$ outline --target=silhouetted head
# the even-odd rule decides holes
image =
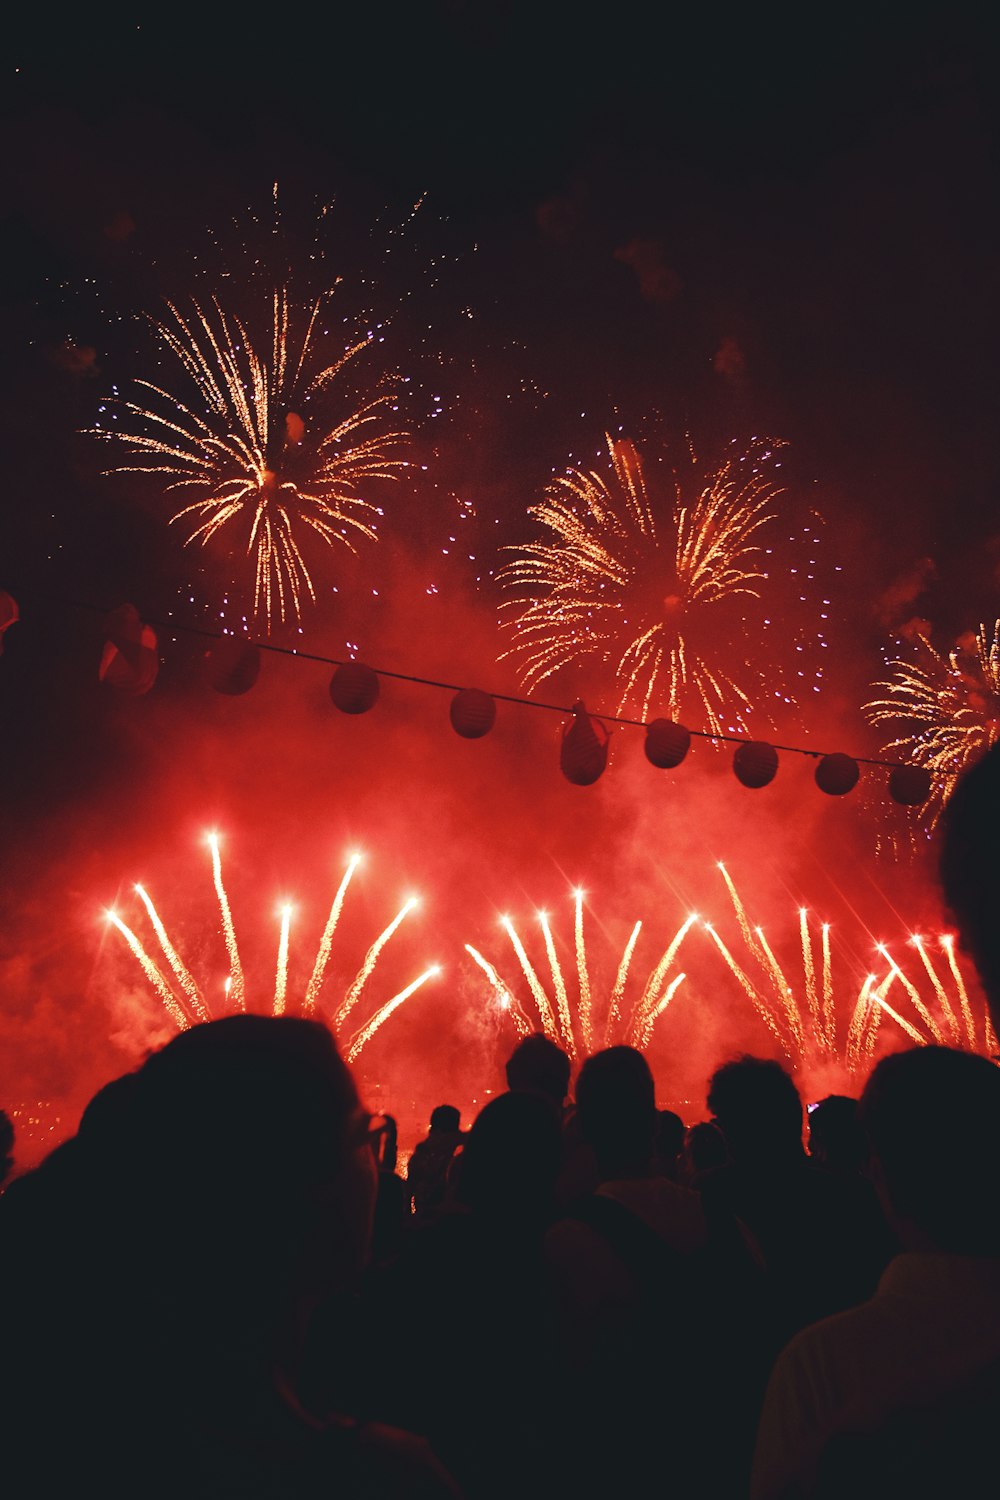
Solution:
[[[747,1161],[764,1157],[785,1157],[802,1152],[803,1113],[801,1099],[792,1077],[779,1062],[745,1055],[720,1067],[710,1078],[707,1103],[714,1120],[724,1135],[730,1154],[735,1161]]]
[[[397,1122],[393,1116],[387,1114],[382,1116],[382,1122],[375,1139],[377,1158],[380,1170],[387,1172],[395,1172],[398,1159],[398,1133]]]
[[[848,1096],[830,1095],[811,1107],[808,1114],[809,1155],[820,1164],[832,1170],[848,1173],[860,1173],[866,1164],[868,1153],[867,1138],[860,1122],[858,1101]]]
[[[4,1181],[13,1165],[13,1150],[15,1138],[15,1132],[13,1123],[6,1111],[0,1110],[0,1184]]]
[[[690,1178],[723,1165],[730,1159],[725,1138],[718,1126],[708,1120],[691,1125],[686,1134],[684,1150],[688,1174]]]
[[[1000,773],[1000,741],[960,778],[944,809],[937,830],[940,879],[946,904],[954,919],[962,946],[975,966],[984,989],[995,1026],[1000,1030],[1000,924],[996,921],[1000,903]]]
[[[568,1094],[571,1071],[571,1063],[568,1054],[543,1033],[534,1033],[518,1042],[506,1064],[505,1071],[508,1089],[517,1091],[538,1093],[550,1099],[560,1111]]]
[[[539,1222],[551,1214],[555,1183],[561,1160],[561,1134],[559,1120],[550,1102],[534,1093],[509,1092],[498,1096],[481,1110],[467,1136],[461,1160],[457,1196],[473,1210],[501,1217],[509,1223]]]
[[[618,1176],[636,1175],[650,1169],[657,1118],[653,1077],[643,1054],[630,1046],[615,1046],[594,1054],[584,1062],[577,1082],[576,1105],[581,1134],[594,1150],[603,1180]]]
[[[656,1113],[656,1120],[654,1136],[654,1168],[659,1173],[675,1180],[679,1170],[679,1159],[683,1150],[685,1134],[685,1126],[681,1117],[674,1111],[667,1109],[659,1109]]]
[[[430,1129],[437,1132],[450,1133],[458,1132],[460,1124],[460,1112],[458,1108],[445,1103],[434,1108],[430,1117]]]
[[[860,1115],[870,1143],[873,1177],[894,1227],[907,1248],[996,1257],[1000,1255],[1000,1197],[995,1188],[1000,1165],[1000,1069],[983,1057],[942,1047],[918,1047],[883,1058],[875,1067],[861,1096]]]

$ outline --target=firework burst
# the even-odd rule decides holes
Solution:
[[[397,398],[384,382],[358,404],[345,375],[374,340],[371,334],[329,355],[334,338],[324,324],[330,293],[299,309],[284,286],[272,293],[267,340],[255,343],[243,321],[214,297],[205,305],[194,300],[186,311],[168,300],[164,316],[149,318],[161,360],[171,374],[162,383],[138,379],[133,397],[115,397],[106,404],[111,416],[91,433],[124,448],[127,457],[106,472],[155,475],[169,492],[184,500],[171,519],[187,530],[186,544],[208,544],[221,533],[254,563],[254,612],[261,622],[299,620],[306,600],[316,601],[316,590],[306,553],[309,541],[356,550],[359,539],[375,540],[380,509],[367,495],[370,482],[396,478],[406,462],[398,453],[406,433],[392,430],[386,419]]]
[[[923,634],[916,637],[917,660],[892,659],[887,662],[890,677],[873,685],[878,695],[867,703],[864,710],[871,725],[893,727],[896,736],[885,745],[885,754],[899,755],[933,773],[932,795],[920,811],[933,828],[960,774],[996,742],[1000,728],[1000,620],[995,621],[991,634],[985,626],[963,637],[947,655],[940,654]]]
[[[150,923],[165,964],[154,957],[131,925],[114,909],[105,913],[110,924],[121,934],[171,1021],[179,1030],[226,1013],[258,1009],[280,1016],[288,1010],[288,970],[293,904],[285,901],[279,908],[280,925],[272,1000],[266,1005],[250,1007],[238,939],[223,878],[219,837],[210,833],[207,840],[212,856],[213,878],[228,969],[222,988],[223,1001],[220,1007],[211,1003],[179,954],[148,892],[140,884],[134,887]],[[324,1004],[324,991],[334,938],[349,886],[362,856],[353,854],[347,864],[322,933],[312,972],[300,1006],[295,1007],[303,1016],[326,1015],[342,1044],[347,1060],[352,1063],[388,1018],[413,994],[441,971],[438,965],[429,966],[406,987],[379,1006],[360,1027],[348,1028],[348,1021],[366,994],[381,953],[408,915],[420,903],[411,896],[370,947],[358,971],[338,1005]]]
[[[778,482],[780,444],[755,440],[745,452],[734,452],[689,501],[675,476],[671,503],[663,506],[650,495],[641,457],[632,441],[607,437],[611,474],[573,468],[549,484],[542,502],[528,509],[546,533],[540,540],[508,549],[516,554],[497,576],[513,597],[504,602],[505,628],[514,638],[505,655],[513,658],[529,692],[558,671],[590,659],[612,668],[617,714],[632,713],[646,719],[654,707],[675,719],[695,715],[712,733],[745,732],[754,710],[774,696],[775,667],[758,648],[772,623],[764,606],[775,585],[769,577],[782,489]],[[744,658],[739,642],[753,643],[753,654]],[[776,695],[791,704],[792,687]],[[802,569],[802,586],[815,576]],[[814,547],[810,527],[803,536]]]

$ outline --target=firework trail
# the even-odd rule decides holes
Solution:
[[[167,490],[186,500],[171,519],[188,529],[187,544],[208,544],[220,533],[254,561],[254,612],[261,622],[300,620],[305,599],[316,601],[314,580],[303,549],[306,541],[355,550],[358,539],[375,540],[379,508],[363,494],[371,481],[396,478],[406,463],[397,453],[406,433],[389,429],[384,419],[397,397],[379,386],[357,405],[347,392],[344,373],[373,341],[370,334],[329,357],[332,338],[323,324],[330,292],[303,308],[296,307],[284,285],[271,295],[270,324],[264,349],[254,341],[243,321],[214,297],[205,305],[193,300],[188,311],[168,301],[162,317],[148,317],[163,363],[172,374],[162,384],[138,379],[134,398],[116,396],[107,402],[114,420],[91,429],[92,435],[125,448],[126,457],[106,472],[157,475]]]
[[[223,880],[218,836],[214,833],[207,836],[212,856],[214,884],[219,904],[223,927],[223,933],[230,964],[230,985],[227,989],[227,998],[233,1002],[238,1010],[245,1010],[245,988],[243,971],[232,914]]]
[[[431,978],[436,976],[441,972],[440,967],[435,965],[429,968],[415,980],[382,1006],[368,1022],[357,1031],[350,1043],[347,1054],[347,1062],[353,1063],[367,1044],[385,1022],[405,1001]]]
[[[510,916],[503,916],[500,921],[510,940],[538,1020],[533,1020],[518,997],[515,985],[503,978],[495,965],[470,943],[464,947],[487,977],[500,1009],[509,1014],[520,1037],[538,1029],[566,1051],[573,1060],[590,1055],[595,1048],[591,969],[582,917],[583,891],[574,891],[573,950],[577,980],[574,993],[570,993],[547,913],[538,914],[554,997],[550,997]],[[624,1001],[642,921],[635,923],[620,957],[603,1026],[604,1046],[619,1042],[641,1047],[648,1045],[657,1019],[663,1014],[686,975],[670,973],[681,945],[696,918],[692,916],[683,922],[643,984],[625,1019]]]
[[[529,692],[560,670],[590,659],[612,666],[618,713],[648,718],[652,707],[676,720],[692,714],[714,732],[746,731],[748,716],[774,694],[775,680],[765,680],[764,662],[740,658],[738,642],[764,635],[771,620],[762,617],[759,630],[749,631],[745,612],[751,600],[761,604],[774,587],[767,572],[782,491],[776,480],[778,444],[754,440],[749,449],[726,460],[693,500],[686,500],[677,481],[671,505],[656,505],[648,494],[642,459],[631,441],[607,436],[612,475],[572,468],[548,486],[543,500],[527,512],[545,529],[543,538],[508,550],[516,555],[497,575],[512,597],[504,602],[504,627],[514,638],[504,655],[513,658]]]
[[[338,1032],[357,1003],[376,966],[379,956],[405,918],[419,903],[416,897],[411,897],[406,901],[401,909],[368,950],[360,970],[348,991],[334,1018],[334,1027]]]
[[[947,957],[962,1017],[963,1037],[954,1005],[921,937],[910,938],[934,990],[930,1004],[883,943],[874,945],[885,966],[884,975],[867,974],[850,1008],[850,1018],[842,1043],[839,1035],[829,924],[821,924],[820,980],[807,909],[799,908],[801,978],[790,979],[760,927],[751,927],[741,896],[724,866],[720,865],[741,936],[757,972],[755,978],[742,967],[713,925],[704,924],[734,977],[790,1063],[797,1068],[808,1068],[826,1062],[839,1062],[852,1075],[871,1063],[881,1020],[887,1015],[913,1043],[961,1046],[990,1054],[996,1047],[988,1013],[979,1037],[964,980],[955,958],[953,941],[949,934],[939,935],[939,945]],[[910,1019],[886,998],[895,985],[905,993],[914,1013]]]
[[[273,1014],[277,1016],[283,1014],[285,1010],[288,980],[288,962],[289,936],[292,907],[287,904],[282,908],[273,1007]]]
[[[933,773],[932,795],[920,811],[933,828],[960,774],[996,741],[1000,728],[1000,620],[995,621],[991,635],[984,626],[962,638],[945,656],[938,652],[923,634],[916,637],[917,660],[891,659],[886,664],[891,676],[872,685],[878,695],[864,704],[864,712],[872,726],[891,726],[896,735],[884,745],[885,754],[900,757]]]
[[[144,907],[153,930],[176,981],[176,988],[155,962],[133,929],[112,909],[106,913],[107,919],[122,935],[172,1022],[180,1029],[215,1018],[213,1010],[178,951],[146,889],[138,885],[134,888]],[[247,1010],[246,987],[229,900],[223,883],[218,835],[208,835],[221,924],[230,970],[223,984],[223,1011]],[[326,923],[301,1008],[302,1015],[316,1015],[328,968],[334,935],[352,876],[362,856],[354,854],[349,860]],[[371,945],[333,1020],[332,1026],[342,1040],[344,1023],[357,1004],[374,973],[380,955],[408,913],[419,903],[413,896]],[[435,964],[376,1011],[364,1024],[342,1043],[353,1061],[386,1021],[417,989],[441,972]],[[280,1016],[288,1010],[289,962],[292,903],[284,903],[280,909],[280,924],[271,1015]]]

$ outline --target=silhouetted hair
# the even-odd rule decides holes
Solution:
[[[685,1136],[685,1127],[683,1119],[674,1111],[667,1109],[659,1109],[656,1114],[655,1143],[658,1154],[666,1160],[677,1156],[683,1148]]]
[[[945,806],[937,829],[939,874],[945,901],[958,929],[961,944],[973,962],[982,983],[995,1020],[1000,1016],[1000,926],[997,921],[1000,899],[1000,741],[961,776]]]
[[[801,1145],[803,1114],[801,1099],[792,1077],[779,1062],[744,1055],[718,1068],[710,1079],[707,1104],[726,1141],[732,1156],[739,1158],[760,1150],[788,1150]]]
[[[729,1153],[725,1138],[718,1126],[709,1121],[693,1124],[687,1131],[685,1141],[685,1150],[691,1170],[696,1173],[704,1172],[723,1165],[727,1162]]]
[[[1000,1196],[995,1189],[1000,1162],[1000,1069],[979,1055],[928,1045],[889,1055],[876,1065],[863,1091],[860,1109],[872,1153],[880,1165],[892,1210],[918,1226],[941,1250],[959,1254],[1000,1257]]]
[[[475,1209],[501,1214],[507,1218],[537,1218],[551,1212],[556,1178],[561,1160],[561,1135],[559,1121],[549,1102],[536,1094],[513,1091],[498,1096],[481,1110],[466,1138],[459,1171],[458,1198]]]
[[[632,1166],[651,1157],[656,1121],[654,1078],[642,1053],[628,1046],[615,1046],[595,1053],[584,1062],[577,1082],[576,1107],[581,1133],[595,1151],[602,1172],[613,1171],[616,1166]]]
[[[842,1171],[860,1172],[865,1164],[868,1153],[867,1138],[860,1122],[858,1101],[848,1096],[830,1095],[813,1106],[808,1113],[809,1145],[810,1155],[823,1164]]]
[[[15,1131],[13,1123],[6,1111],[0,1110],[0,1184],[4,1181],[13,1163],[13,1150],[15,1139]]]
[[[549,1098],[561,1109],[568,1093],[571,1070],[571,1063],[568,1054],[543,1033],[535,1033],[520,1040],[508,1060],[504,1069],[509,1090],[539,1093]]]
[[[387,1114],[383,1116],[384,1123],[381,1130],[378,1146],[378,1158],[380,1170],[388,1172],[395,1172],[398,1159],[398,1129],[396,1119],[392,1116]]]
[[[458,1131],[460,1123],[460,1110],[454,1106],[443,1104],[434,1108],[430,1117],[430,1128],[435,1131],[450,1132]]]

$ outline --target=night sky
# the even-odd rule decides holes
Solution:
[[[0,1103],[45,1104],[68,1129],[91,1091],[170,1033],[131,956],[106,934],[100,912],[144,879],[206,984],[224,971],[204,828],[224,829],[233,908],[266,1004],[277,938],[272,903],[287,891],[302,907],[289,987],[300,991],[349,847],[370,854],[342,932],[342,986],[411,889],[426,900],[387,953],[374,1005],[436,960],[445,978],[409,1000],[364,1056],[366,1088],[406,1119],[453,1095],[466,1111],[493,1086],[512,1037],[463,950],[474,943],[514,982],[517,962],[495,919],[508,910],[526,932],[546,905],[572,968],[572,887],[586,885],[596,989],[607,988],[634,920],[650,931],[647,973],[692,902],[733,920],[713,862],[725,858],[754,917],[791,933],[801,903],[842,926],[845,994],[855,996],[871,938],[895,942],[937,916],[930,857],[887,859],[904,817],[876,787],[828,800],[812,784],[813,761],[787,754],[773,787],[750,793],[704,742],[676,772],[654,772],[623,728],[598,786],[572,788],[558,775],[559,716],[507,704],[487,740],[467,744],[448,728],[445,692],[387,680],[373,714],[349,721],[329,705],[329,668],[272,654],[253,693],[228,699],[205,689],[198,667],[204,642],[183,629],[234,627],[246,610],[247,564],[227,551],[187,549],[154,482],[102,474],[108,455],[86,434],[112,390],[150,373],[147,312],[212,289],[245,311],[279,255],[302,288],[337,273],[345,319],[384,318],[385,367],[405,372],[413,476],[385,491],[381,541],[357,557],[319,556],[320,602],[272,642],[331,660],[353,654],[391,672],[519,694],[497,625],[499,550],[531,534],[527,509],[568,462],[596,462],[606,430],[712,457],[759,434],[783,441],[789,515],[819,517],[831,617],[823,692],[768,730],[780,744],[874,756],[882,744],[860,709],[908,620],[924,619],[939,649],[1000,616],[996,349],[1000,348],[995,27],[979,7],[701,8],[435,3],[342,13],[165,11],[141,22],[83,10],[58,22],[27,7],[6,20],[3,104],[4,381],[0,580],[22,607],[0,659],[3,874],[0,878]],[[702,955],[659,1029],[651,1056],[662,1100],[697,1118],[704,1078],[728,1050],[771,1046],[744,999]],[[160,681],[146,697],[117,697],[98,682],[103,610],[129,600],[160,629]],[[612,711],[597,679],[560,680],[550,701]],[[281,244],[268,227],[277,182]]]

